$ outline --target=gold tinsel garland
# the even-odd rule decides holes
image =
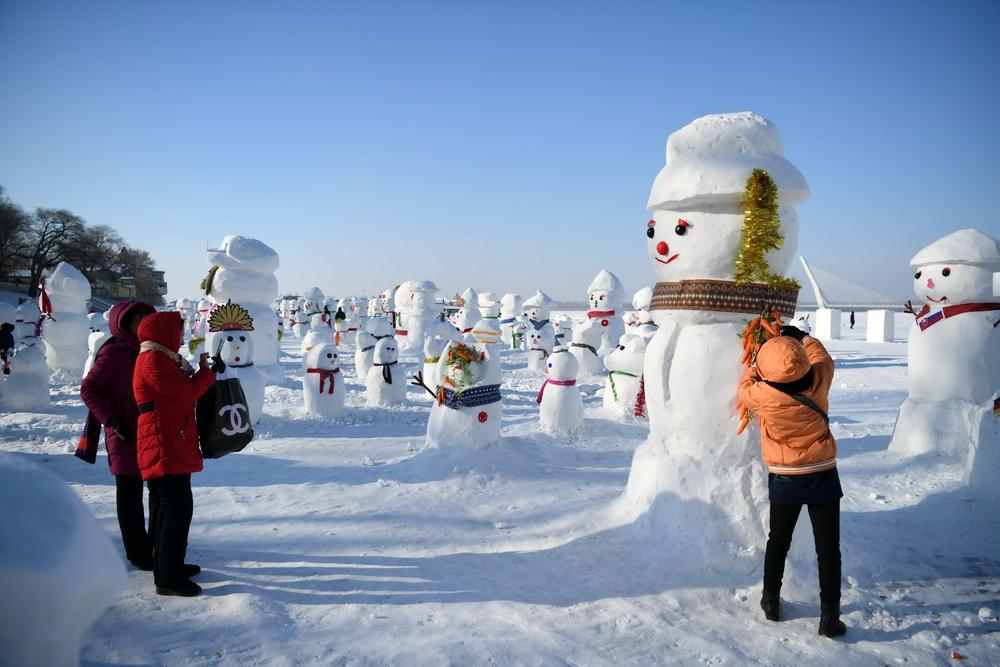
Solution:
[[[762,283],[774,289],[797,289],[801,286],[793,279],[778,275],[772,272],[765,256],[768,251],[782,247],[785,239],[781,233],[777,199],[778,195],[777,188],[773,180],[765,170],[758,168],[753,170],[747,180],[745,192],[740,204],[744,211],[741,246],[736,261],[735,283],[742,285],[753,283]]]

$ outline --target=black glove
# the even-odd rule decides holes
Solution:
[[[210,369],[214,372],[221,373],[225,372],[226,368],[225,362],[218,356],[212,356],[211,361]]]
[[[121,419],[117,418],[112,418],[107,424],[106,426],[117,434],[120,439],[127,441],[133,440],[133,438],[129,431],[123,424]]]
[[[783,325],[780,330],[780,335],[791,337],[801,342],[803,338],[807,336],[807,333],[791,325]]]

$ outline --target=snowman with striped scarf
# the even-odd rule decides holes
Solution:
[[[500,390],[500,363],[493,344],[482,350],[463,342],[449,342],[441,353],[437,368],[438,386],[432,387],[419,375],[414,382],[434,395],[434,400],[428,422],[426,440],[427,447],[481,447],[498,441],[501,437],[502,405]]]

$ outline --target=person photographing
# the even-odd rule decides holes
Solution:
[[[780,592],[786,559],[796,522],[803,506],[807,507],[812,526],[818,562],[821,610],[818,633],[829,638],[846,634],[846,626],[840,619],[841,575],[840,531],[840,499],[843,495],[836,465],[837,446],[828,424],[829,392],[834,374],[834,362],[822,344],[794,326],[781,327],[780,335],[765,342],[757,353],[755,363],[744,371],[738,393],[739,401],[760,419],[762,456],[769,469],[770,529],[765,552],[763,587],[761,606],[768,620],[780,621]]]

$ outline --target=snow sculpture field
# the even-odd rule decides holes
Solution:
[[[305,417],[300,385],[298,340],[286,336],[280,360],[285,382],[269,388],[258,438],[245,451],[206,463],[206,471],[192,477],[196,504],[188,560],[202,564],[200,599],[158,598],[148,573],[130,570],[125,594],[84,637],[83,664],[542,664],[736,664],[945,665],[952,650],[968,656],[967,665],[996,664],[1000,655],[1000,536],[994,507],[962,488],[965,461],[935,452],[907,458],[886,450],[898,408],[905,397],[907,315],[896,314],[897,343],[865,344],[865,320],[830,346],[838,367],[831,400],[832,427],[839,442],[843,486],[844,617],[850,632],[841,642],[816,637],[818,606],[809,522],[799,523],[783,593],[787,622],[767,623],[758,607],[760,571],[736,575],[737,585],[720,585],[721,575],[663,560],[654,535],[630,525],[603,531],[592,528],[624,489],[634,449],[647,438],[646,424],[610,421],[603,416],[597,382],[582,382],[586,422],[571,443],[539,432],[535,396],[542,379],[524,369],[524,352],[503,350],[504,439],[488,448],[422,449],[429,406],[411,386],[409,404],[391,409],[365,408],[363,388],[345,354],[346,412],[336,421]],[[115,517],[113,480],[104,465],[85,466],[66,451],[78,438],[84,412],[73,386],[64,386],[46,412],[0,414],[0,448],[39,463],[69,482],[120,550]],[[415,354],[402,360],[418,369]]]

